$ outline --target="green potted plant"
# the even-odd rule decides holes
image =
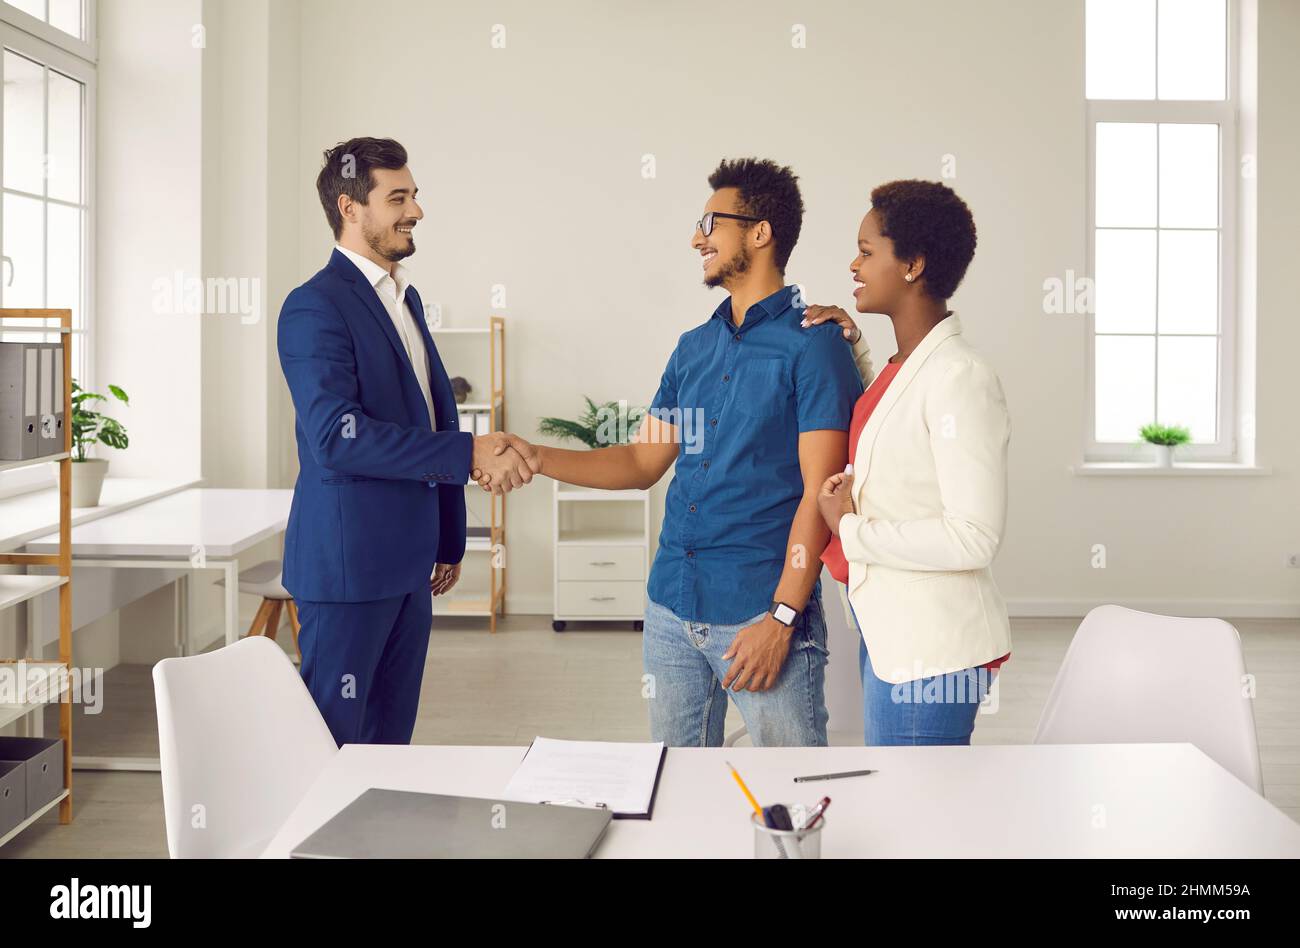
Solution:
[[[583,395],[588,408],[577,421],[547,417],[539,419],[538,433],[560,439],[577,440],[592,448],[628,443],[636,431],[646,411],[642,408],[629,407],[625,401],[610,401],[598,405],[590,397]]]
[[[84,391],[74,379],[72,385],[72,425],[71,434],[73,443],[71,501],[72,507],[92,507],[98,505],[109,462],[105,459],[86,457],[88,446],[98,443],[117,449],[125,449],[129,443],[127,430],[114,418],[91,409],[90,403],[108,401],[107,397],[101,394]],[[128,396],[119,386],[109,385],[108,390],[116,399],[129,406]]]
[[[1172,467],[1172,453],[1174,448],[1191,440],[1191,435],[1187,427],[1175,426],[1165,426],[1154,422],[1143,426],[1140,430],[1141,437],[1146,442],[1154,446],[1156,465],[1160,467]]]

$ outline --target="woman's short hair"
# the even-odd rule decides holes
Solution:
[[[940,183],[920,180],[898,180],[877,186],[871,193],[871,203],[878,216],[881,233],[893,241],[895,258],[906,261],[924,255],[923,285],[931,297],[941,300],[949,298],[962,280],[973,257],[977,240],[975,224],[968,206],[952,189]]]

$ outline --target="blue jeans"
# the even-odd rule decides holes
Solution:
[[[643,655],[652,739],[673,746],[723,746],[727,699],[721,684],[732,661],[721,660],[740,630],[764,618],[766,612],[739,624],[711,624],[685,620],[652,600],[647,600],[643,640]],[[730,696],[739,708],[754,746],[826,746],[827,711],[824,699],[827,631],[819,591],[815,590],[804,611],[796,620],[788,654],[776,685],[764,692],[730,691]]]
[[[868,746],[969,745],[979,707],[997,674],[997,669],[971,668],[896,684],[878,678],[872,668],[866,644],[854,613],[860,637],[859,663],[863,686],[864,706],[864,743]]]

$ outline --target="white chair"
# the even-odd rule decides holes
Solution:
[[[827,627],[827,645],[830,655],[825,674],[825,701],[829,714],[827,732],[853,732],[860,740],[863,733],[863,702],[859,660],[860,635],[851,618],[844,586],[833,578],[824,566],[821,576],[823,610]],[[725,738],[724,746],[733,746],[748,733],[744,725]]]
[[[161,771],[168,850],[173,858],[258,857],[338,748],[293,664],[278,645],[260,636],[243,639],[229,647],[189,657],[163,659],[153,669],[158,722]]]
[[[248,631],[247,636],[265,635],[274,640],[281,624],[282,611],[287,613],[295,648],[300,662],[301,654],[298,642],[300,626],[296,605],[291,595],[282,585],[282,565],[280,560],[268,560],[240,572],[238,576],[238,588],[240,593],[262,597],[262,601]],[[224,578],[214,584],[224,587]]]
[[[1260,794],[1262,782],[1252,703],[1239,636],[1235,628],[1221,619],[1172,617],[1145,613],[1114,605],[1095,607],[1082,621],[1070,645],[1040,719],[1034,742],[1045,744],[1190,742]]]

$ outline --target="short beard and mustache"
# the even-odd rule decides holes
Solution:
[[[727,262],[718,268],[714,275],[705,275],[704,284],[708,287],[723,286],[733,279],[743,274],[749,269],[751,261],[751,255],[747,245],[742,244],[736,254]]]
[[[413,237],[406,246],[395,248],[386,247],[383,243],[387,235],[387,231],[373,231],[363,225],[362,235],[370,249],[384,259],[395,263],[415,253],[415,245]]]

